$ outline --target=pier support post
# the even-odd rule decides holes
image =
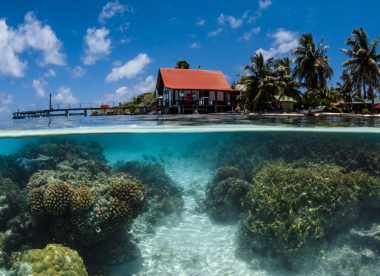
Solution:
[[[84,116],[87,117],[87,111],[88,113],[87,109],[84,109]]]
[[[68,117],[69,115],[69,111],[67,110],[65,110],[65,116]]]

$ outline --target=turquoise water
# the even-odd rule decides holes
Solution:
[[[376,127],[377,121],[347,121],[340,119],[313,121],[298,118],[247,120],[240,121],[216,118],[211,126],[198,118],[185,120],[180,118],[158,122],[149,117],[141,121],[93,121],[66,121],[63,125],[55,120],[49,128],[42,119],[33,126],[44,125],[43,130],[25,129],[23,121],[3,130],[0,142],[0,176],[1,192],[0,203],[2,270],[6,273],[36,269],[30,260],[10,256],[32,249],[41,249],[52,243],[61,244],[77,251],[82,258],[89,275],[376,275],[380,269],[379,235],[380,231],[380,132]]]

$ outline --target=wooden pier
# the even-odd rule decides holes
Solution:
[[[73,116],[88,116],[89,112],[91,116],[91,111],[97,111],[101,110],[105,111],[106,110],[110,110],[114,109],[114,107],[110,108],[92,107],[79,107],[77,108],[69,108],[49,109],[41,110],[23,111],[19,111],[12,113],[12,118],[15,119],[36,118],[45,117],[66,116],[66,117]]]
[[[112,104],[102,103],[101,105],[97,104],[84,104],[80,103],[75,105],[69,104],[65,106],[58,104],[54,108],[51,100],[51,95],[50,93],[49,105],[49,109],[34,110],[28,111],[18,111],[12,113],[12,118],[16,119],[35,118],[46,117],[67,116],[65,117],[74,116],[88,116],[90,112],[97,111],[101,111],[105,113],[108,111],[112,111],[120,108],[119,107],[115,107],[113,102]]]

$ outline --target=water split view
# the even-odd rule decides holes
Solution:
[[[217,132],[192,126],[180,126],[176,123],[166,121],[160,134],[149,131],[151,127],[141,123],[146,133],[82,133],[74,136],[76,130],[68,128],[58,136],[33,136],[33,129],[24,137],[4,137],[0,139],[0,187],[1,191],[0,226],[2,270],[5,275],[28,275],[39,271],[44,275],[54,275],[59,271],[69,271],[77,275],[183,275],[376,275],[380,269],[380,131],[372,127],[370,132],[362,133],[347,127],[314,128],[286,128],[275,126],[276,131],[261,128],[255,124],[251,131],[238,131],[248,125],[234,122],[234,132],[225,125],[220,125]],[[176,124],[179,130],[165,133],[165,125]]]

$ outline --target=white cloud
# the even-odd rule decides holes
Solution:
[[[254,22],[262,16],[263,11],[269,8],[272,4],[272,0],[259,0],[258,3],[259,8],[255,11],[254,15],[248,18],[247,21],[248,23],[252,23]]]
[[[240,40],[242,40],[249,41],[253,35],[258,34],[261,32],[261,27],[255,27],[257,28],[253,28],[249,31],[244,33],[243,34],[240,38]]]
[[[133,86],[133,90],[136,95],[138,95],[142,93],[149,92],[153,91],[155,89],[156,81],[155,77],[151,75],[150,75],[146,77],[144,81],[138,83]]]
[[[16,77],[20,77],[24,76],[27,65],[27,62],[21,61],[19,55],[28,50],[34,50],[42,53],[42,61],[39,62],[40,65],[52,64],[57,65],[65,65],[65,56],[61,52],[62,48],[62,44],[55,34],[50,26],[41,24],[32,12],[29,12],[25,15],[23,24],[19,25],[17,29],[8,26],[5,19],[0,19],[0,74]]]
[[[8,112],[10,111],[9,106],[13,101],[13,99],[11,95],[5,93],[1,93],[0,91],[0,113]]]
[[[210,37],[214,37],[219,36],[222,32],[226,31],[222,28],[217,28],[219,29],[209,32],[208,35]]]
[[[56,75],[55,71],[51,68],[49,68],[44,74],[44,75],[46,78],[55,77]]]
[[[196,25],[200,27],[205,26],[206,22],[206,20],[201,18],[198,18],[196,22]]]
[[[117,0],[113,2],[109,2],[104,6],[103,7],[98,19],[100,23],[105,23],[105,21],[113,17],[118,14],[123,14],[127,11],[133,11],[133,8],[129,6],[121,5],[118,0]]]
[[[111,40],[107,37],[109,34],[109,30],[103,27],[98,29],[94,28],[88,28],[86,35],[84,39],[86,46],[85,51],[85,55],[83,58],[83,63],[87,65],[95,64],[98,60],[106,57],[110,53],[111,45]]]
[[[261,52],[264,56],[266,60],[267,59],[275,57],[282,55],[287,54],[293,50],[298,44],[298,33],[287,30],[280,28],[282,29],[279,29],[274,33],[269,36],[273,39],[272,46],[267,50],[265,50],[261,48],[255,52],[257,53]]]
[[[0,73],[6,75],[16,77],[23,77],[26,66],[26,63],[20,61],[17,55],[16,56],[17,52],[21,52],[23,47],[17,47],[16,43],[17,43],[19,38],[17,31],[14,31],[7,26],[6,21],[0,18]]]
[[[272,4],[272,0],[260,0],[259,3],[259,8],[260,10],[264,10],[271,6]]]
[[[80,66],[77,66],[71,70],[71,73],[72,77],[76,78],[80,78],[84,76],[86,74],[86,70]]]
[[[135,97],[141,94],[146,92],[153,91],[155,88],[156,82],[155,78],[151,75],[147,76],[144,80],[133,85],[132,88],[126,87],[128,86],[123,86],[117,89],[116,89],[114,93],[106,94],[104,98],[105,98],[105,101],[109,102],[113,102],[117,103],[122,102],[126,102],[130,101]]]
[[[40,98],[41,98],[45,97],[46,93],[45,92],[45,87],[47,84],[47,82],[45,80],[41,79],[36,79],[32,81],[32,86],[36,93],[36,96]]]
[[[195,49],[201,48],[203,46],[201,44],[197,42],[194,42],[190,44],[190,48]]]
[[[106,82],[114,82],[123,79],[123,78],[130,79],[136,76],[142,72],[147,65],[151,63],[151,59],[148,55],[144,53],[141,53],[133,59],[118,67],[114,67],[110,73],[106,76]]]
[[[28,12],[25,16],[25,22],[19,29],[20,34],[23,36],[25,45],[35,50],[43,52],[43,64],[65,65],[65,57],[60,51],[62,48],[62,44],[53,31],[50,26],[46,25],[42,25],[40,21],[37,20],[32,12]]]
[[[58,93],[52,97],[52,102],[55,104],[73,104],[78,103],[78,102],[77,98],[73,95],[70,88],[62,86],[58,89]]]
[[[218,22],[220,25],[224,25],[226,22],[230,24],[231,28],[236,29],[240,27],[243,23],[243,18],[238,19],[233,16],[229,15],[224,15],[222,12],[218,18]]]

